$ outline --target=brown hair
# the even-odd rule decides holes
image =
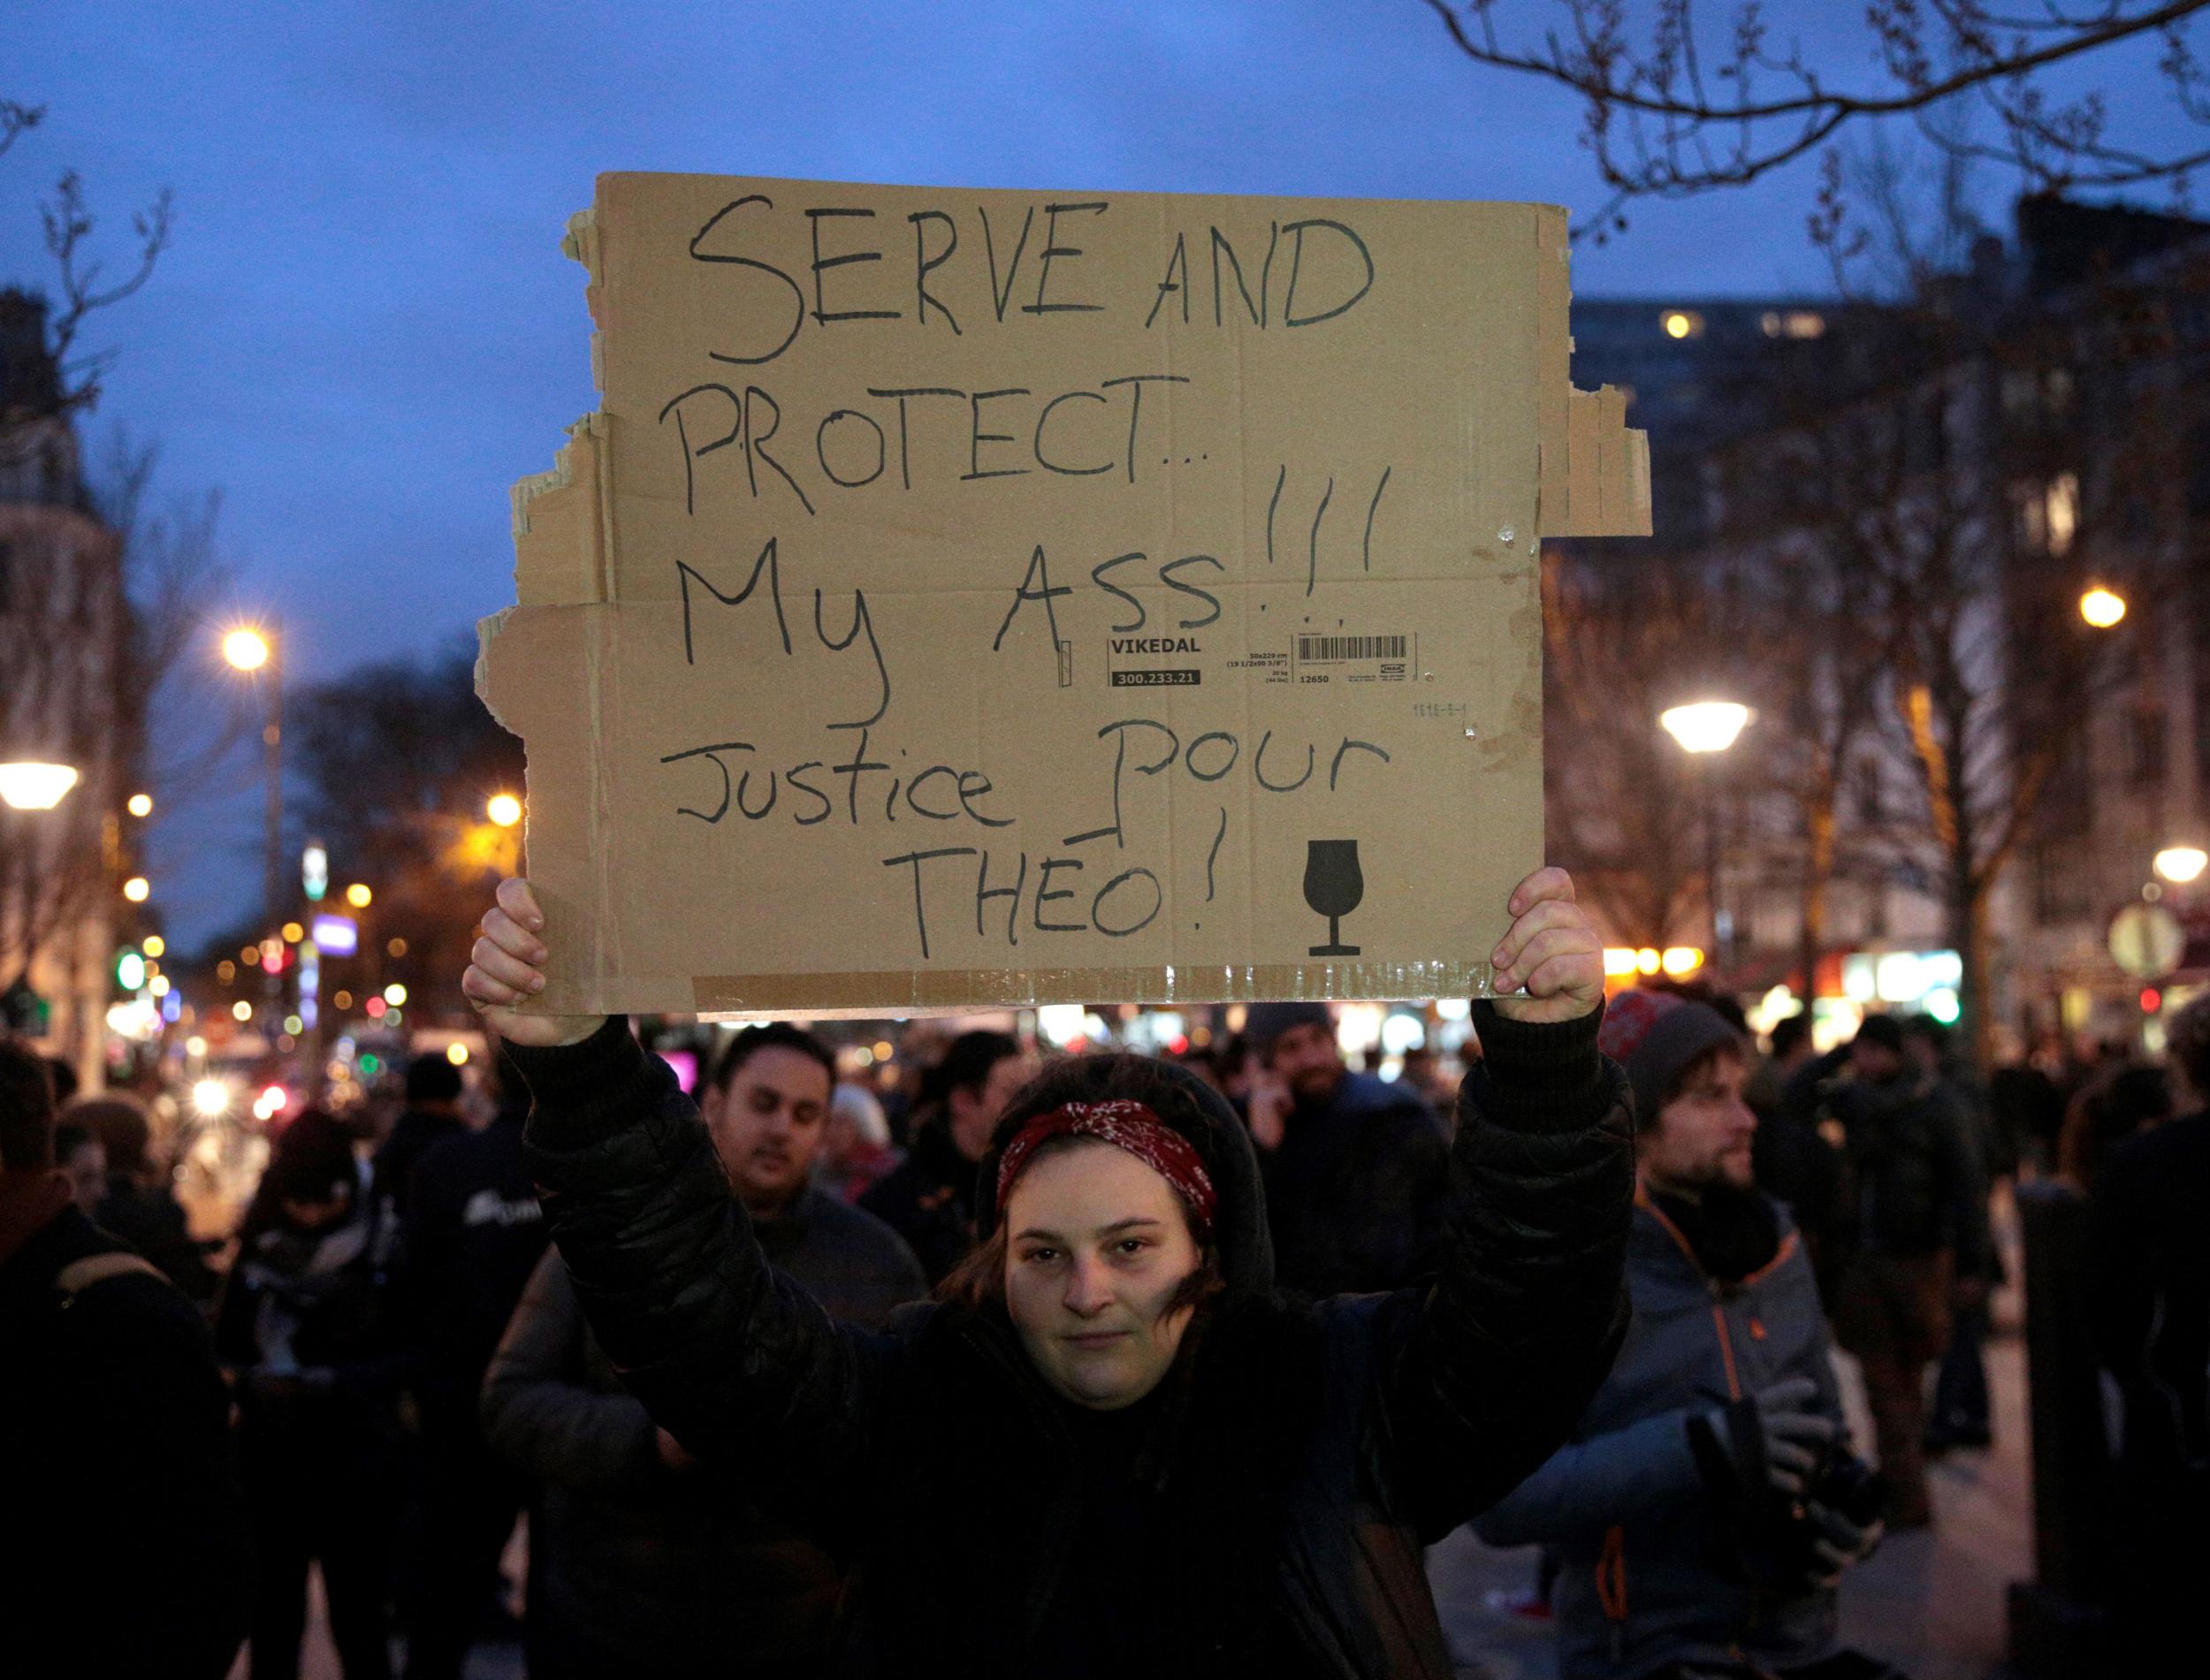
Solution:
[[[964,1257],[935,1288],[938,1301],[972,1308],[1004,1305],[1005,1275],[1010,1252],[1009,1229],[1002,1203],[991,1236]],[[1191,1235],[1200,1249],[1200,1263],[1167,1303],[1166,1313],[1199,1304],[1225,1287],[1217,1248],[1200,1235],[1193,1211],[1177,1195],[1176,1200]],[[1075,1134],[1063,1134],[1046,1139],[1033,1152],[1023,1173],[1041,1159],[1084,1147],[1114,1148],[1102,1139]]]
[[[1726,1040],[1713,1045],[1682,1067],[1666,1084],[1658,1106],[1659,1112],[1689,1090],[1723,1061],[1730,1060],[1738,1064],[1747,1065],[1746,1051],[1739,1041]],[[1658,1116],[1654,1114],[1650,1118],[1653,1123]]]

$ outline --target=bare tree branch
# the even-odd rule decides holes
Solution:
[[[2169,104],[2188,120],[2210,128],[2210,83],[2186,33],[2208,0],[2071,6],[2046,3],[2036,11],[1999,10],[1978,0],[1867,0],[1863,13],[1879,77],[1837,86],[1794,44],[1776,51],[1763,0],[1740,0],[1718,23],[1698,18],[1694,0],[1651,0],[1642,28],[1630,32],[1626,0],[1426,0],[1462,55],[1488,67],[1543,78],[1584,101],[1582,135],[1612,196],[1581,230],[1601,239],[1625,227],[1622,207],[1636,198],[1679,198],[1752,181],[1826,144],[1848,126],[1908,116],[1942,148],[2004,163],[2034,190],[2117,186],[2166,180],[2183,195],[2190,172],[2210,162],[2210,141],[2162,155],[2117,143],[2109,135],[2109,102],[2100,91],[2067,101],[2051,96],[2044,73],[2145,38],[2161,42],[2154,66]],[[2000,143],[1969,141],[1960,123],[1936,120],[1971,102],[1998,127]],[[1499,17],[1509,9],[1527,23],[1520,37],[1507,42]],[[1538,27],[1531,18],[1540,9],[1552,20]]]

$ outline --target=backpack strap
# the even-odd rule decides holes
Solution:
[[[142,1273],[166,1281],[166,1273],[136,1253],[117,1250],[85,1257],[63,1266],[56,1274],[55,1286],[64,1297],[64,1304],[87,1288],[114,1277]]]

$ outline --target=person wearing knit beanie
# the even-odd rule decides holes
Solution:
[[[1722,1045],[1741,1045],[1741,1035],[1711,1007],[1670,993],[1639,989],[1624,992],[1609,1001],[1598,1046],[1624,1068],[1634,1091],[1638,1127],[1650,1129],[1683,1074],[1698,1060]]]

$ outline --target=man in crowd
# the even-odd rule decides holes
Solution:
[[[956,1038],[924,1083],[919,1115],[906,1159],[862,1195],[857,1205],[892,1228],[917,1255],[932,1285],[942,1279],[975,1245],[973,1204],[977,1167],[986,1152],[993,1129],[1008,1099],[1036,1072],[1035,1062],[1012,1037],[1000,1032],[976,1030]]]
[[[820,1661],[839,1579],[827,1555],[744,1501],[740,1489],[700,1470],[628,1392],[588,1330],[573,1286],[557,1252],[542,1259],[486,1377],[482,1404],[486,1433],[495,1448],[544,1486],[531,1534],[536,1555],[528,1637],[533,1680],[629,1672],[659,1676],[809,1675]],[[834,1316],[876,1327],[894,1307],[926,1293],[918,1261],[888,1226],[811,1184],[834,1086],[834,1060],[819,1040],[794,1027],[778,1024],[744,1030],[732,1041],[700,1102],[714,1149],[770,1260]]]
[[[68,1183],[72,1202],[87,1218],[95,1220],[106,1182],[106,1159],[103,1146],[96,1132],[79,1121],[58,1121],[53,1132],[54,1166]]]
[[[1824,1679],[1879,1674],[1878,1665],[1836,1648],[1835,1583],[1848,1563],[1867,1554],[1879,1537],[1877,1481],[1844,1448],[1842,1412],[1811,1270],[1782,1208],[1754,1185],[1750,1152],[1757,1119],[1742,1099],[1745,1050],[1732,1027],[1707,1004],[1635,990],[1610,1002],[1599,1045],[1624,1067],[1634,1091],[1638,1125],[1637,1206],[1627,1258],[1634,1319],[1624,1347],[1568,1444],[1475,1524],[1491,1545],[1546,1544],[1560,1564],[1554,1598],[1563,1673],[1645,1680],[1759,1675]]]
[[[1278,1280],[1284,1287],[1319,1296],[1396,1289],[1428,1272],[1441,1231],[1447,1141],[1421,1094],[1346,1068],[1326,1005],[1316,1002],[1259,1003],[1249,1010],[1245,1031],[1261,1064],[1252,1085],[1247,1114],[1263,1174]]]
[[[2181,1114],[2118,1144],[2096,1180],[2092,1199],[2089,1298],[2098,1346],[2123,1399],[2123,1422],[2114,1501],[2118,1555],[2111,1572],[2113,1626],[2130,1661],[2114,1672],[2168,1673],[2171,1656],[2199,1640],[2199,1590],[2210,1564],[2210,995],[2191,1000],[2168,1022],[2167,1038]]]
[[[1841,1190],[1829,1240],[1835,1273],[1834,1334],[1862,1366],[1881,1466],[1889,1487],[1888,1524],[1898,1529],[1923,1528],[1932,1521],[1923,1458],[1927,1421],[1924,1387],[1927,1365],[1949,1346],[1953,1301],[1985,1302],[1992,1264],[1986,1188],[1978,1153],[1961,1103],[1945,1083],[1910,1067],[1901,1024],[1890,1015],[1867,1017],[1851,1046],[1850,1076],[1826,1092],[1822,1136],[1838,1132]]]
[[[1952,1293],[1952,1335],[1938,1369],[1924,1442],[1929,1453],[1991,1446],[1993,1417],[1983,1348],[1991,1330],[1990,1297],[2002,1280],[2002,1261],[1992,1238],[1981,1250],[1978,1274],[1958,1273]],[[2004,1134],[1995,1122],[1986,1090],[1955,1055],[1949,1028],[1928,1015],[1917,1015],[1902,1022],[1905,1053],[1913,1075],[1945,1088],[1963,1121],[1974,1151],[1983,1198],[1992,1195],[1997,1183],[2016,1177],[2018,1162]]]
[[[0,1438],[10,1457],[4,1484],[12,1543],[0,1580],[6,1670],[220,1680],[246,1630],[250,1580],[249,1547],[228,1433],[229,1402],[199,1311],[156,1269],[85,1218],[54,1166],[54,1101],[45,1064],[18,1040],[0,1035]],[[50,1669],[34,1653],[41,1637],[68,1651],[65,1663]]]
[[[446,1136],[431,1146],[415,1165],[407,1193],[398,1273],[402,1333],[411,1349],[411,1383],[418,1402],[422,1466],[418,1581],[414,1584],[407,1680],[457,1680],[486,1608],[495,1601],[499,1562],[527,1494],[522,1479],[487,1447],[479,1425],[478,1398],[486,1366],[547,1241],[541,1211],[521,1152],[527,1091],[501,1060],[494,1118],[484,1129]]]
[[[373,1193],[385,1203],[394,1216],[403,1220],[414,1168],[433,1144],[467,1131],[461,1102],[464,1083],[460,1068],[440,1053],[423,1053],[411,1058],[405,1075],[404,1109],[373,1159]]]
[[[103,1142],[107,1179],[95,1221],[125,1240],[163,1271],[187,1296],[202,1304],[212,1303],[220,1280],[207,1262],[204,1245],[192,1236],[185,1211],[173,1194],[166,1165],[156,1159],[152,1147],[152,1124],[144,1104],[129,1093],[111,1091],[97,1098],[80,1098],[68,1106],[65,1118],[90,1125]]]

